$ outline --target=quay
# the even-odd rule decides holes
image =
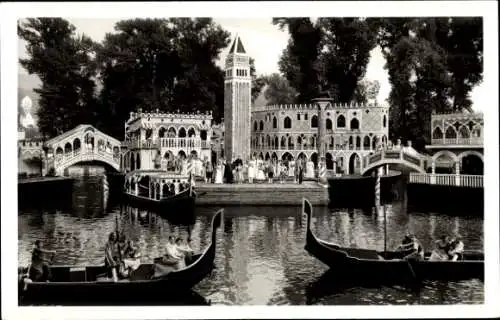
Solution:
[[[197,183],[196,188],[198,195],[196,201],[196,205],[203,206],[219,205],[234,206],[246,205],[257,206],[270,206],[274,205],[283,206],[298,206],[302,204],[302,198],[307,197],[313,205],[324,206],[328,205],[329,200],[328,195],[328,190],[317,183],[308,181],[301,184],[291,183],[274,183],[270,184],[266,183],[257,183],[251,184],[247,183],[235,184],[215,184]]]

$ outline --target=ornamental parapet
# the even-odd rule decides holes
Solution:
[[[307,104],[281,104],[261,106],[254,106],[252,110],[254,112],[262,112],[282,110],[317,110],[317,105],[313,103]],[[325,110],[338,109],[348,109],[371,108],[384,108],[388,110],[389,106],[376,103],[363,103],[365,104],[353,102],[349,103],[329,103]]]
[[[187,113],[180,113],[178,109],[176,113],[165,112],[161,112],[157,108],[155,112],[143,112],[140,107],[136,112],[130,112],[130,116],[126,123],[130,123],[143,118],[164,118],[181,119],[204,120],[212,120],[212,111],[203,112],[197,111],[199,112]]]

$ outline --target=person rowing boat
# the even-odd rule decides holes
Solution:
[[[420,242],[415,235],[411,234],[407,234],[403,239],[401,245],[396,249],[402,253],[402,259],[407,260],[424,260],[424,251],[422,246]]]
[[[47,250],[42,248],[41,240],[36,240],[34,246],[32,253],[31,265],[28,270],[28,276],[32,281],[37,282],[46,282],[51,279],[51,275],[50,268],[48,264],[52,259],[56,251]],[[47,254],[51,254],[51,258],[47,259],[44,255]]]

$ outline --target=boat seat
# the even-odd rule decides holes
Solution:
[[[70,268],[69,273],[69,281],[72,282],[85,282],[87,281],[86,272],[86,268],[84,267],[73,267],[75,268]]]

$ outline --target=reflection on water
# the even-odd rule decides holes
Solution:
[[[225,211],[224,231],[219,229],[216,268],[211,276],[200,283],[195,290],[214,304],[243,305],[326,304],[350,305],[357,304],[428,304],[483,303],[483,283],[473,280],[450,283],[432,282],[426,283],[419,297],[400,288],[392,287],[373,288],[346,287],[322,296],[312,297],[306,289],[325,273],[327,268],[304,251],[305,232],[299,207],[227,207]],[[166,240],[169,235],[191,237],[194,249],[199,252],[208,244],[210,233],[210,218],[217,208],[198,208],[196,222],[190,226],[175,225],[160,217],[142,210],[126,207],[120,213],[120,207],[111,204],[105,211],[98,186],[103,180],[90,178],[74,188],[73,211],[31,211],[19,212],[19,264],[25,265],[29,262],[31,246],[36,239],[42,239],[46,247],[57,251],[55,264],[101,264],[103,260],[103,249],[109,233],[115,230],[115,218],[118,217],[120,228],[128,237],[136,239],[146,262],[164,253]],[[444,234],[457,233],[462,236],[468,249],[483,249],[483,222],[481,218],[469,217],[459,217],[413,212],[407,215],[399,204],[395,204],[387,213],[388,247],[396,247],[405,232],[410,231],[416,234],[425,247],[430,247],[436,238]],[[319,238],[344,245],[377,249],[383,249],[383,217],[357,210],[330,210],[326,208],[315,208],[313,227]]]

